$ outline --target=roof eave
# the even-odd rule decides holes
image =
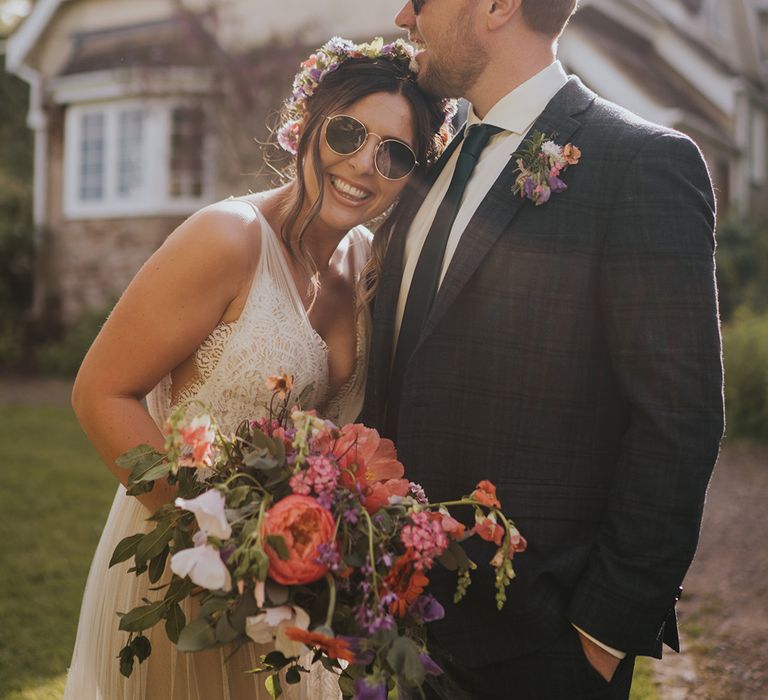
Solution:
[[[60,6],[66,0],[38,0],[30,14],[9,38],[6,47],[6,70],[18,74],[21,67],[25,65],[30,52],[46,28]]]

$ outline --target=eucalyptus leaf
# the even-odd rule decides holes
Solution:
[[[139,632],[150,628],[162,619],[164,615],[166,604],[163,600],[137,607],[133,609],[121,617],[119,625],[120,630],[131,632]]]
[[[126,494],[132,496],[137,496],[142,494],[151,492],[153,488],[154,482],[143,482],[133,483],[129,482],[129,485],[126,489]]]
[[[109,564],[109,567],[127,560],[135,554],[139,543],[146,535],[139,533],[127,537],[121,540],[116,547]]]
[[[181,631],[185,628],[186,623],[186,617],[180,605],[176,603],[169,608],[167,615],[165,628],[168,639],[173,643],[177,645]]]
[[[171,470],[171,464],[164,460],[136,476],[132,475],[131,482],[134,483],[152,481],[160,479],[168,475]]]
[[[194,585],[187,577],[182,578],[174,575],[168,588],[165,595],[165,601],[168,603],[178,602],[187,597],[192,590]]]
[[[284,538],[280,535],[269,535],[267,538],[267,543],[278,555],[281,560],[286,561],[290,559],[290,553]]]
[[[152,648],[149,639],[143,635],[139,635],[134,638],[131,643],[130,646],[139,662],[141,663],[151,655]]]
[[[215,632],[216,639],[219,643],[226,644],[233,642],[238,638],[239,634],[238,630],[234,628],[230,622],[228,614],[225,611],[219,618],[216,625]]]
[[[166,546],[161,553],[154,557],[150,561],[148,574],[150,582],[154,584],[160,580],[165,570],[166,562],[170,552],[168,547]]]
[[[118,657],[120,660],[120,673],[127,678],[131,676],[134,665],[134,654],[130,645],[126,645],[119,653]]]
[[[147,561],[157,556],[166,548],[167,544],[172,538],[174,525],[171,521],[159,523],[154,530],[147,534],[137,547],[136,554],[137,561]]]
[[[209,617],[215,613],[225,610],[228,606],[228,600],[217,597],[211,597],[200,607],[200,617]]]
[[[396,674],[403,677],[409,685],[421,685],[425,677],[425,671],[420,659],[420,653],[419,648],[413,640],[405,637],[398,637],[392,644],[387,654],[386,658],[387,662]]]
[[[263,450],[269,451],[271,446],[272,442],[268,436],[259,429],[255,429],[251,437],[250,441],[254,447],[259,448]]]
[[[185,626],[181,631],[176,646],[180,651],[189,652],[199,651],[210,648],[216,644],[216,635],[214,629],[206,618],[198,618]]]
[[[153,447],[147,444],[141,444],[129,450],[117,457],[115,461],[118,466],[124,469],[133,469],[140,467],[148,468],[164,457],[160,452]]]

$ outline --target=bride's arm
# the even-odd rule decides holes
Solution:
[[[120,299],[85,357],[76,379],[72,397],[73,407],[83,429],[110,471],[125,485],[129,473],[115,464],[115,459],[130,448],[145,443],[163,450],[164,438],[140,400],[165,376],[191,355],[222,319],[228,320],[247,292],[258,255],[258,223],[246,214],[242,204],[222,203],[199,212],[177,228],[140,270]],[[165,482],[157,482],[153,491],[140,497],[141,502],[153,511],[173,498],[173,489]]]

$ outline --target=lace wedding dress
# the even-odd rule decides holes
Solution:
[[[174,404],[195,399],[209,406],[221,429],[231,433],[243,418],[264,416],[270,395],[265,386],[267,377],[282,370],[294,375],[296,396],[309,384],[314,385],[309,404],[340,424],[354,420],[362,407],[369,325],[365,312],[358,315],[357,329],[357,367],[350,380],[329,396],[328,347],[310,323],[276,235],[258,209],[254,206],[261,228],[261,254],[244,309],[236,321],[217,326],[196,352],[197,379],[172,399],[171,377],[165,377],[147,398],[149,412],[160,427]],[[65,700],[261,700],[269,697],[264,685],[265,676],[245,673],[259,665],[259,658],[271,647],[249,643],[233,654],[230,647],[191,654],[179,652],[166,638],[162,623],[145,632],[153,647],[149,660],[135,665],[131,678],[120,676],[117,655],[129,635],[118,630],[117,612],[126,612],[144,599],[158,600],[163,593],[150,591],[147,577],[127,574],[130,562],[107,568],[116,543],[130,534],[149,531],[152,524],[147,522],[148,510],[119,486],[87,579],[74,652],[64,696]],[[282,685],[286,700],[320,700],[340,698],[335,678],[317,663],[298,685]],[[362,227],[350,231],[334,254],[334,259],[357,277],[370,252],[370,234]],[[189,605],[185,612],[190,621]]]

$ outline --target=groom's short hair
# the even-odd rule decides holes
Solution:
[[[576,9],[579,0],[523,0],[522,7],[524,18],[529,27],[535,31],[551,36],[559,36]]]

